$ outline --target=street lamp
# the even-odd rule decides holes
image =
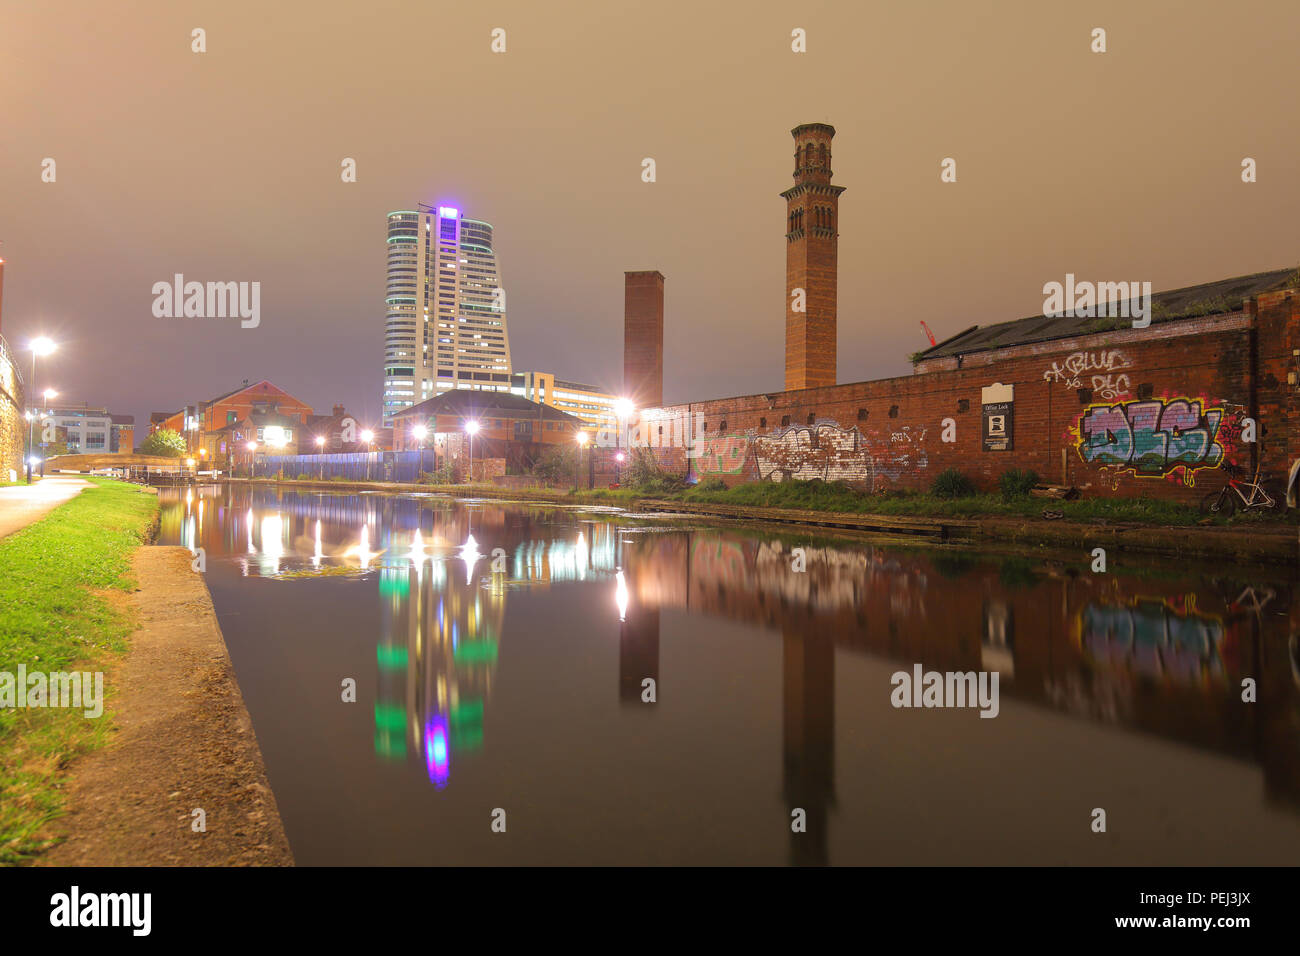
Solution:
[[[590,439],[589,434],[584,430],[580,430],[576,436],[576,440],[579,446],[578,461],[578,466],[575,476],[575,484],[580,486],[580,474],[583,457],[583,453]]]
[[[470,420],[465,424],[464,428],[469,437],[469,467],[467,477],[467,484],[472,482],[473,442],[473,437],[480,429],[480,423],[476,420]]]
[[[47,337],[41,336],[32,340],[29,344],[32,354],[32,374],[31,387],[34,394],[36,390],[36,381],[37,357],[45,357],[56,351],[57,345]],[[27,484],[31,484],[34,453],[34,418],[30,418],[29,423],[29,428],[26,478]]]
[[[364,429],[360,434],[361,441],[367,446],[366,459],[366,480],[369,481],[371,476],[371,471],[370,467],[371,463],[370,458],[373,451],[371,444],[374,438],[374,432],[369,429]]]
[[[417,444],[418,462],[416,468],[416,475],[418,481],[423,471],[423,448],[424,442],[428,434],[428,428],[422,424],[418,424],[412,427],[412,434]]]
[[[250,455],[249,477],[250,479],[254,477],[254,461],[253,454],[256,450],[258,446],[256,441],[250,441],[245,445]]]
[[[612,405],[618,420],[618,431],[616,435],[616,459],[621,464],[624,460],[624,456],[621,450],[621,440],[627,430],[627,421],[636,411],[634,403],[629,399],[625,397],[617,399]],[[621,483],[621,468],[616,467],[616,483]]]
[[[323,481],[323,452],[326,442],[326,438],[320,434],[315,437],[315,443],[318,449],[319,465],[319,479]]]

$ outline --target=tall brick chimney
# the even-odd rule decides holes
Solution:
[[[836,130],[828,124],[801,124],[791,131],[796,144],[794,177],[796,185],[780,194],[787,200],[787,271],[785,295],[786,336],[785,341],[785,390],[792,390],[834,385],[837,378],[837,266],[838,200],[845,187],[831,185],[831,142]],[[803,290],[802,304],[796,297],[796,290]]]
[[[664,276],[658,271],[625,272],[624,374],[623,379],[624,396],[630,399],[638,409],[660,407],[663,403],[663,324]]]

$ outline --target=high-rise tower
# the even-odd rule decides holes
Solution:
[[[785,390],[796,390],[837,384],[837,266],[838,200],[845,187],[831,185],[831,142],[836,130],[828,124],[802,124],[791,131],[796,144],[794,177],[795,185],[781,194],[787,201],[787,277],[785,293]]]
[[[394,211],[387,216],[387,310],[384,358],[383,419],[387,426],[395,412],[454,388],[509,391],[512,373],[504,302],[493,244],[493,225],[465,217],[454,207],[420,205],[417,211]]]

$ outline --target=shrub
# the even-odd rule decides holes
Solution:
[[[1035,471],[1023,469],[1009,469],[1002,474],[999,479],[999,487],[1003,500],[1010,501],[1015,499],[1028,497],[1033,487],[1039,483],[1039,477]]]
[[[647,448],[636,448],[632,452],[622,474],[621,484],[631,487],[641,492],[657,494],[672,494],[685,489],[685,481],[679,476],[665,472],[652,451]]]
[[[975,492],[973,485],[967,477],[954,468],[947,468],[934,479],[930,492],[938,498],[951,499],[972,496]]]
[[[571,484],[576,480],[578,464],[576,448],[568,445],[553,446],[542,453],[529,470],[532,476],[547,484]]]
[[[303,481],[312,480],[313,476],[309,475],[305,473],[300,473],[296,476],[296,480]]]
[[[695,490],[701,492],[713,493],[727,491],[727,484],[721,478],[715,477],[711,477],[702,480],[697,484]]]
[[[420,475],[420,481],[427,484],[442,485],[454,483],[454,472],[451,460],[444,459],[443,464],[435,469],[433,472],[426,472],[422,471]]]

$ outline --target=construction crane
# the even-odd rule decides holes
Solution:
[[[920,325],[925,332],[929,340],[931,348],[937,344],[935,337],[924,320],[920,320]]]

